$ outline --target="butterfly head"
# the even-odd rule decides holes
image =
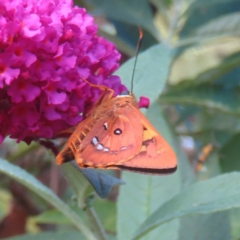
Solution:
[[[118,96],[124,96],[122,97],[126,96],[130,96],[132,94],[127,90],[125,90],[121,92]]]
[[[138,108],[138,104],[136,99],[133,93],[127,90],[124,91],[123,91],[118,95],[117,95],[116,99],[118,99],[117,101],[119,102],[120,101],[122,106],[126,104],[128,105],[130,104]]]

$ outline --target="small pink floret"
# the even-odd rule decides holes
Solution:
[[[141,95],[139,102],[138,103],[138,107],[141,108],[149,108],[150,102],[149,98],[142,96]]]

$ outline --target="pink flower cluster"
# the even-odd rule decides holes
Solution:
[[[78,113],[83,113],[92,106],[101,93],[98,89],[91,87],[80,78],[81,76],[96,84],[105,85],[115,90],[116,95],[125,89],[118,76],[110,76],[119,66],[120,55],[113,44],[101,37],[97,36],[97,28],[94,24],[94,19],[86,13],[85,9],[73,6],[72,0],[0,0],[0,144],[7,134],[12,138],[29,142],[34,139],[43,138],[50,138],[60,131],[77,124],[83,117]]]

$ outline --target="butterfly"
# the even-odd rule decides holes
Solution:
[[[135,97],[132,93],[125,91],[113,98],[113,89],[105,88],[103,93],[89,113],[85,120],[79,123],[68,140],[65,147],[57,156],[57,164],[62,164],[71,161],[75,159],[78,165],[83,168],[91,167],[92,168],[129,170],[130,171],[149,174],[169,174],[174,172],[177,168],[177,160],[174,152],[169,145],[140,111]]]
[[[83,121],[79,123],[68,140],[64,149],[57,155],[56,160],[57,164],[62,164],[71,161],[75,159],[78,165],[83,168],[118,169],[141,173],[158,175],[163,174],[169,174],[175,172],[177,168],[177,159],[175,154],[170,146],[140,111],[135,97],[132,92],[124,91],[119,95],[115,97],[112,89],[102,86],[98,86],[88,82],[85,78],[81,79],[93,87],[97,87],[103,90],[103,93]],[[141,46],[139,40],[137,50]],[[136,64],[135,59],[134,70]]]

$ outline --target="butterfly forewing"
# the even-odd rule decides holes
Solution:
[[[139,118],[138,120],[138,115],[132,114],[130,108],[121,109],[121,106],[115,107],[115,109],[109,113],[110,117],[106,116],[102,117],[93,127],[91,131],[82,142],[82,146],[81,150],[76,152],[76,159],[78,163],[84,166],[106,168],[110,165],[116,165],[127,160],[129,157],[133,157],[140,151],[142,143],[142,131],[141,122]],[[133,126],[131,122],[137,122]],[[135,128],[139,130],[137,132]]]

